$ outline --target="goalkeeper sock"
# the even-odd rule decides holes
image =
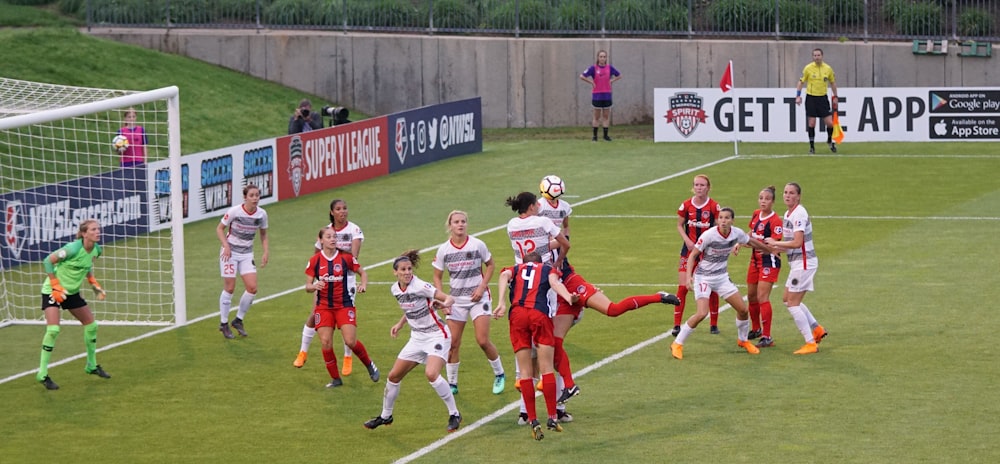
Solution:
[[[237,319],[244,320],[246,315],[250,308],[256,295],[245,291],[241,297],[239,303],[237,314]]]
[[[228,323],[228,316],[231,310],[232,298],[233,294],[224,290],[220,294],[219,304],[220,314],[220,321],[223,325]]]
[[[54,350],[56,340],[61,330],[59,325],[47,325],[45,333],[43,337],[43,343],[41,351],[40,360],[39,371],[36,377],[37,381],[42,381],[47,376],[49,360],[50,360],[52,351]]]
[[[96,356],[96,349],[98,325],[95,321],[90,324],[84,326],[84,339],[86,348],[87,356],[86,369],[89,371],[97,367]]]
[[[615,303],[611,303],[608,308],[607,315],[610,317],[616,317],[628,311],[655,303],[659,303],[661,299],[660,295],[656,294],[657,295],[642,295],[629,297]]]
[[[300,350],[302,352],[308,352],[311,342],[316,334],[316,329],[312,328],[307,325],[304,325],[302,333],[302,338]]]

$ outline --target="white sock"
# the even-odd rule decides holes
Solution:
[[[810,328],[814,328],[818,326],[818,322],[804,303],[800,303],[799,306],[805,315],[809,324]]]
[[[495,375],[501,375],[505,374],[505,372],[499,354],[495,360],[489,360],[489,363],[493,370]]]
[[[749,319],[747,320],[742,320],[736,319],[736,325],[738,337],[738,341],[744,342],[748,341],[750,323]]]
[[[807,317],[802,310],[800,306],[789,306],[788,311],[792,316],[796,326],[802,335],[806,343],[814,343],[815,341],[812,334],[812,331],[809,325]]]
[[[250,307],[253,302],[255,295],[245,291],[241,297],[239,303],[237,314],[237,319],[243,320],[245,317]]]
[[[308,352],[311,342],[316,334],[316,329],[312,328],[307,325],[304,325],[302,333],[302,337],[300,351],[303,352]]]
[[[352,351],[349,346],[345,343],[344,346],[344,356],[345,358],[352,357]]]
[[[520,379],[520,375],[519,364],[517,359],[515,356],[514,363],[514,368],[515,366],[514,375],[515,381]]]
[[[383,418],[388,418],[393,415],[394,404],[399,394],[401,384],[392,382],[387,380],[383,400],[383,409],[380,415]]]
[[[686,340],[695,329],[690,327],[687,323],[682,323],[680,331],[675,339],[675,343],[682,345],[684,344]]]
[[[458,385],[458,372],[460,363],[446,363],[446,369],[447,383],[451,385]]]
[[[220,318],[220,322],[224,324],[228,323],[228,318],[231,308],[232,298],[233,294],[222,290],[219,301]]]
[[[457,415],[459,414],[454,396],[451,391],[451,389],[447,382],[440,375],[434,381],[429,383],[443,401],[448,409],[450,415]]]
[[[558,399],[562,394],[565,388],[563,377],[557,373],[555,373],[556,381],[556,398]]]

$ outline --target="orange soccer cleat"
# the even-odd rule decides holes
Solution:
[[[818,352],[818,345],[815,343],[807,343],[799,349],[792,353],[800,355],[805,354],[812,354]]]
[[[750,354],[759,354],[760,352],[759,348],[749,341],[738,341],[738,346],[743,348]]]
[[[673,357],[679,360],[683,359],[683,346],[675,342],[671,344],[670,349],[671,347],[671,353]]]
[[[293,363],[293,366],[297,368],[301,368],[305,363],[307,360],[308,353],[304,351],[300,351],[297,356]]]

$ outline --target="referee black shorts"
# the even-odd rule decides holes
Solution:
[[[832,113],[830,103],[826,95],[819,96],[807,95],[805,99],[805,109],[807,117],[811,117],[824,118],[833,114]]]

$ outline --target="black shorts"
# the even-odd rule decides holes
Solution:
[[[612,100],[608,99],[610,100],[592,100],[592,104],[593,108],[598,109],[604,109],[611,108],[612,106]]]
[[[805,108],[807,117],[811,117],[824,118],[833,114],[832,113],[830,103],[825,95],[819,96],[807,95],[805,99]]]
[[[80,293],[75,293],[77,294],[68,295],[62,303],[56,303],[49,294],[41,294],[41,309],[44,310],[49,307],[60,307],[65,310],[71,310],[87,306],[86,302],[83,298]]]

